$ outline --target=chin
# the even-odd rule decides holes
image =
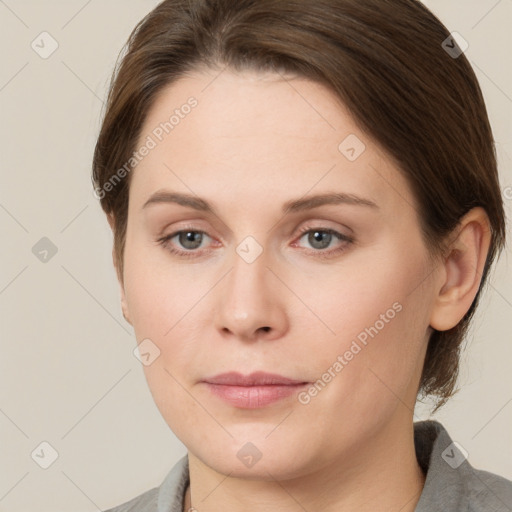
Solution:
[[[268,481],[293,479],[303,475],[305,468],[311,469],[312,460],[304,450],[304,444],[299,451],[293,443],[285,444],[277,437],[273,440],[258,436],[250,437],[245,437],[243,441],[228,438],[227,434],[222,441],[208,445],[201,441],[188,445],[189,451],[204,464],[221,474],[235,478]]]

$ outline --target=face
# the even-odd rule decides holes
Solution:
[[[412,193],[393,161],[359,128],[352,117],[325,87],[307,80],[250,72],[236,73],[227,70],[219,75],[200,70],[168,86],[158,97],[146,119],[137,148],[147,147],[131,176],[122,297],[124,310],[147,354],[144,371],[155,402],[170,427],[191,453],[213,469],[250,478],[291,477],[319,468],[371,454],[370,446],[379,437],[410,424],[428,336],[432,300],[431,265],[421,234]],[[216,376],[230,372],[247,376],[257,371],[280,375],[280,379],[254,382],[214,381]]]

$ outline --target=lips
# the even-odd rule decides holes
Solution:
[[[304,384],[304,381],[287,378],[281,375],[258,371],[259,372],[254,372],[247,376],[245,376],[237,372],[231,372],[220,374],[211,378],[204,379],[204,382],[215,384],[233,386],[254,386],[287,385],[291,385]]]
[[[286,398],[299,391],[309,383],[304,381],[288,378],[281,375],[263,372],[255,372],[245,376],[236,372],[228,372],[205,379],[202,381],[214,396],[233,406],[244,409],[254,409],[261,408]]]

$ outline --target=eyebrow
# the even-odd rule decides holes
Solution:
[[[353,194],[341,193],[330,193],[326,194],[319,194],[286,202],[283,206],[282,211],[285,214],[303,211],[330,204],[332,205],[343,204],[362,206],[379,209],[378,205],[372,201]],[[163,190],[159,190],[150,196],[141,209],[144,209],[152,205],[166,203],[173,203],[216,215],[215,209],[205,200],[199,197],[191,195]]]

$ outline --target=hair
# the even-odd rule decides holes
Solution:
[[[102,124],[94,152],[92,177],[95,190],[100,191],[101,207],[114,222],[114,260],[119,279],[123,285],[123,256],[127,227],[130,174],[114,186],[108,186],[117,171],[130,161],[147,114],[159,93],[188,72],[206,68],[288,73],[321,83],[338,97],[364,132],[381,146],[394,161],[413,191],[422,234],[430,254],[441,254],[445,240],[469,210],[480,205],[486,212],[491,225],[491,241],[478,292],[464,318],[451,330],[431,332],[418,391],[436,398],[436,411],[453,395],[458,374],[460,349],[493,261],[505,244],[505,217],[499,182],[493,137],[483,97],[476,77],[464,54],[449,54],[445,46],[450,34],[445,26],[418,0],[165,0],[140,21],[131,34],[117,61],[112,77]],[[459,49],[455,41],[448,46]]]

